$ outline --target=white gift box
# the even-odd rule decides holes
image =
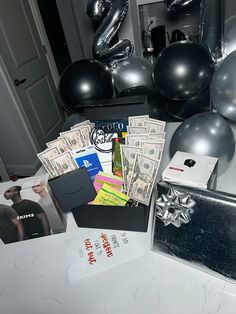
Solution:
[[[215,189],[216,185],[217,170],[218,158],[211,157],[207,156],[202,156],[184,152],[177,151],[165,169],[162,174],[162,180],[168,182],[179,185],[186,186],[201,188],[206,189]]]

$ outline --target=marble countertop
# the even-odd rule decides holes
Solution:
[[[148,233],[137,233],[141,244],[145,249],[146,255],[116,267],[70,283],[67,276],[67,269],[65,240],[75,236],[79,236],[91,230],[83,228],[78,229],[72,215],[68,213],[68,229],[66,233],[19,243],[0,246],[0,313],[5,314],[118,314],[196,314],[236,314],[236,285],[225,280],[208,274],[168,257],[151,251],[151,230],[152,222],[150,218]],[[236,162],[235,160],[225,174],[218,178],[218,188],[230,192],[235,193],[233,184],[232,169],[236,169]],[[176,126],[172,123],[167,130],[168,135],[167,143]],[[165,151],[162,164],[163,168],[168,161],[168,155]]]

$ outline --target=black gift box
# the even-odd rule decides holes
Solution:
[[[88,202],[93,200],[97,195],[91,180],[89,176],[85,167],[81,167],[73,171],[71,171],[60,176],[53,178],[48,181],[50,187],[53,195],[63,212],[68,212],[80,205]]]
[[[107,229],[120,230],[135,231],[146,232],[148,224],[150,208],[148,206],[142,205],[137,207],[125,206],[113,206],[91,205],[83,205],[85,206],[80,206],[72,211],[76,222],[79,227],[94,228]]]
[[[161,182],[158,185],[158,198],[156,202],[156,211],[154,228],[153,233],[153,245],[152,250],[166,254],[201,270],[217,275],[222,275],[227,279],[236,279],[236,196],[221,192],[206,190],[194,189]]]
[[[84,100],[83,103],[73,109],[76,111],[84,110],[85,115],[88,119],[92,121],[101,120],[117,120],[117,116],[120,119],[128,119],[129,116],[138,115],[143,115],[149,113],[149,107],[147,103],[147,95],[139,95],[135,96],[123,97],[104,99],[96,99]]]
[[[66,212],[72,211],[73,214],[78,227],[107,229],[122,230],[146,232],[148,224],[150,208],[142,204],[136,207],[134,206],[111,206],[87,205],[87,203],[93,200],[96,196],[96,192],[85,167],[80,168],[49,180],[49,184],[52,194],[62,210]]]

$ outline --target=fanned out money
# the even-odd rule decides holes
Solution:
[[[148,133],[148,127],[144,126],[127,126],[128,135],[129,134],[143,134]]]
[[[76,124],[72,126],[70,130],[60,133],[60,136],[56,139],[47,143],[46,144],[48,148],[37,155],[46,170],[51,178],[52,178],[78,168],[78,166],[75,162],[71,153],[74,150],[80,149],[89,145],[90,145],[90,132],[94,127],[94,123],[91,123],[90,120],[87,120]]]
[[[146,141],[144,141],[142,142],[143,154],[151,158],[155,159],[160,160],[161,152],[161,144],[160,146],[158,142]]]
[[[52,164],[51,161],[51,159],[59,155],[60,153],[58,149],[54,147],[55,148],[48,148],[37,155],[39,159],[45,168],[51,178],[52,178],[58,175],[57,171],[56,170]]]
[[[122,167],[124,182],[124,190],[130,198],[146,205],[148,205],[150,200],[154,184],[156,180],[157,174],[162,156],[165,142],[165,128],[166,122],[161,120],[151,119],[147,114],[142,116],[137,116],[129,117],[129,125],[127,128],[128,133],[125,139],[125,145],[122,145],[121,150]]]
[[[127,134],[125,138],[125,144],[131,146],[142,146],[142,141],[148,141],[149,139],[149,135],[147,134]]]
[[[149,145],[144,143],[148,143],[146,142],[142,141],[142,146],[148,145],[148,147],[150,150],[152,146],[154,150],[158,150],[158,153],[157,158],[160,162],[161,160],[164,148],[165,140],[166,139],[160,139],[162,138],[158,139],[158,138],[154,140],[153,141],[151,137],[149,137],[149,141],[147,142],[151,143],[153,143]],[[147,150],[143,153],[148,154],[148,151]]]
[[[129,117],[129,126],[127,126],[128,133],[125,139],[125,144],[131,146],[143,147],[144,149],[143,153],[151,157],[161,160],[165,142],[165,129],[166,123],[165,121],[149,118],[148,114],[141,116],[135,116]]]
[[[51,160],[50,161],[56,170],[59,176],[60,175],[61,175],[76,169],[78,168],[77,164],[76,164],[70,151],[68,151],[66,152],[61,154],[55,157],[51,158]]]
[[[60,133],[60,136],[66,138],[70,144],[72,150],[78,149],[83,147],[87,144],[85,144],[85,140],[80,129],[74,128],[76,129],[74,129]]]
[[[166,123],[165,121],[157,120],[149,118],[149,119],[145,121],[144,126],[148,127],[147,128],[147,133],[152,134],[161,133],[159,132],[164,132],[165,127]]]
[[[165,139],[166,132],[160,132],[158,133],[153,133],[149,134],[149,140],[164,139]]]
[[[85,146],[87,146],[91,145],[90,138],[91,127],[88,125],[83,125],[85,126],[81,126],[79,129],[79,130],[81,133],[84,140]]]
[[[80,122],[72,126],[71,129],[78,128],[84,126],[90,126],[91,124],[95,125],[89,121],[91,120],[86,120],[81,122]]]
[[[72,149],[72,148],[69,142],[65,137],[62,136],[60,137],[55,140],[51,141],[45,144],[49,147],[47,148],[57,148],[59,152],[59,153],[63,153],[67,151]]]
[[[139,202],[146,205],[149,205],[150,200],[152,193],[153,188],[155,183],[159,167],[160,162],[157,160],[144,155],[137,152],[133,168],[132,176],[131,177],[129,187],[127,194],[130,198]]]
[[[136,127],[140,127],[145,126],[145,122],[149,119],[149,115],[144,115],[140,116],[131,116],[128,118],[129,126]]]
[[[137,153],[142,153],[143,150],[142,147],[124,145],[120,145],[120,149],[122,165],[122,169],[124,184],[124,191],[126,191],[128,190],[129,184],[131,177],[133,169],[134,161],[135,163],[135,158]]]
[[[47,143],[46,144],[49,150],[53,148],[57,150],[57,155],[50,155],[47,149],[39,154],[38,157],[44,166],[46,170],[49,174],[51,178],[65,173],[81,166],[75,160],[74,154],[72,152],[91,146],[93,146],[99,159],[101,162],[104,171],[110,172],[111,167],[112,163],[112,154],[109,150],[112,145],[109,140],[112,134],[108,133],[104,135],[104,138],[102,138],[101,134],[93,133],[93,135],[100,136],[100,138],[96,138],[97,142],[91,145],[91,134],[95,126],[96,125],[88,120],[80,122],[74,125],[67,131],[61,132],[59,137],[56,139]],[[87,168],[91,166],[91,165],[86,166]]]
[[[88,120],[81,122],[71,127],[71,130],[79,130],[82,134],[83,139],[85,142],[85,146],[87,146],[91,145],[90,140],[90,133],[93,128],[94,128],[95,124],[90,122],[91,121]]]

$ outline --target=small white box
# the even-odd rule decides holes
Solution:
[[[211,157],[207,156],[202,156],[184,152],[177,151],[166,168],[165,169],[162,174],[162,180],[168,182],[179,185],[207,189],[216,189],[217,166],[218,162],[218,158]]]

